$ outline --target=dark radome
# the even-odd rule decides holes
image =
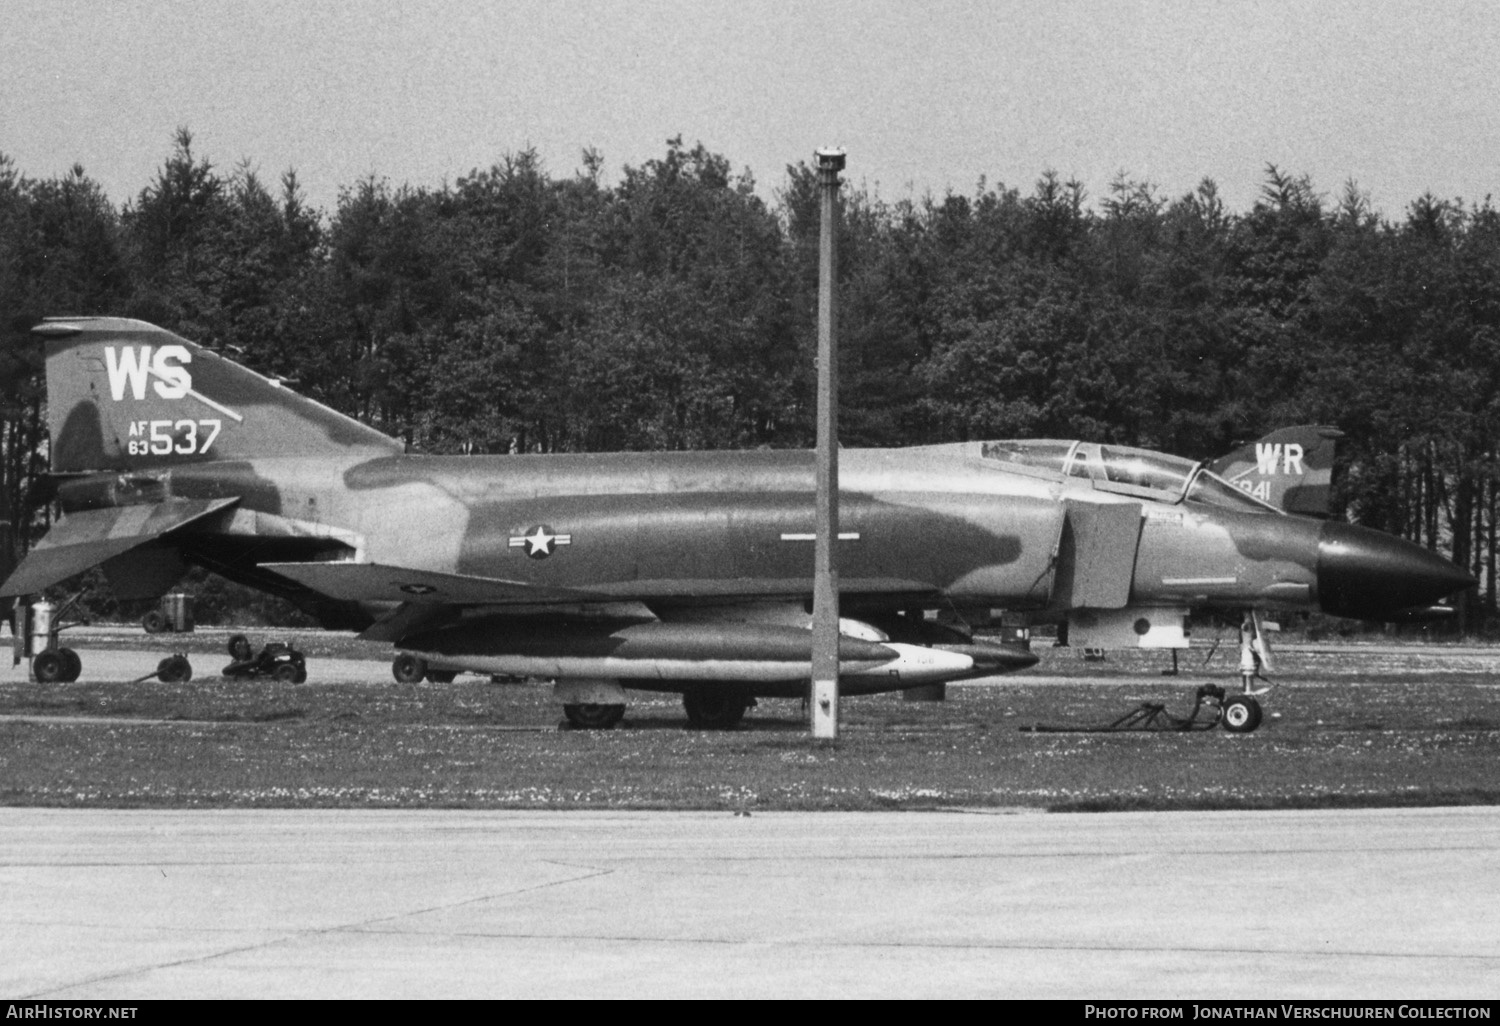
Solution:
[[[1404,612],[1430,606],[1440,600],[1477,585],[1474,578],[1449,561],[1415,543],[1360,526],[1330,521],[1321,527],[1318,546],[1318,591],[1320,608],[1333,615],[1360,619],[1391,620]]]

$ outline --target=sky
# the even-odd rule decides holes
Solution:
[[[1500,189],[1500,4],[1459,0],[1182,0],[801,0],[369,0],[0,0],[0,150],[29,178],[51,178],[80,163],[118,205],[140,194],[169,154],[179,125],[193,131],[195,152],[226,172],[245,161],[269,184],[294,167],[310,202],[332,213],[340,190],[368,176],[433,189],[530,147],[556,178],[576,172],[585,146],[602,153],[607,179],[664,154],[670,136],[702,144],[752,174],[767,200],[783,184],[785,169],[829,145],[847,149],[846,180],[888,201],[975,192],[981,179],[1029,191],[1044,170],[1081,181],[1096,200],[1122,172],[1173,199],[1212,177],[1231,210],[1250,209],[1272,163],[1336,199],[1350,179],[1392,220],[1423,193],[1478,202]]]

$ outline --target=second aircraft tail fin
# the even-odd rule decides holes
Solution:
[[[1344,434],[1336,428],[1325,425],[1300,425],[1277,430],[1254,442],[1246,444],[1209,465],[1211,471],[1254,497],[1293,513],[1325,517],[1329,515],[1332,474],[1337,440]]]

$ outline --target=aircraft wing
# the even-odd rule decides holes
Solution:
[[[86,510],[69,514],[49,531],[0,588],[0,598],[35,593],[112,558],[240,502],[238,497],[210,500],[170,499],[159,503]]]
[[[600,596],[595,593],[537,586],[529,583],[368,563],[338,562],[312,562],[308,563],[265,563],[261,567],[300,583],[317,592],[335,599],[362,602],[394,602],[449,606],[458,605],[542,604],[599,600]]]

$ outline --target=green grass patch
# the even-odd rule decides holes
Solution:
[[[1316,808],[1496,803],[1500,784],[1500,677],[1427,655],[1415,669],[1351,650],[1334,676],[1320,671],[1321,659],[1284,658],[1264,724],[1257,733],[1025,733],[1023,724],[1090,725],[1114,719],[1145,701],[1185,716],[1197,684],[1224,674],[1161,677],[1161,657],[1113,659],[1113,678],[1069,672],[1087,665],[1063,652],[1047,652],[1036,674],[1014,676],[1006,686],[950,687],[947,703],[906,703],[897,695],[845,699],[841,737],[833,742],[812,739],[800,702],[765,700],[732,732],[693,732],[675,695],[638,695],[621,728],[604,732],[564,730],[549,686],[494,684],[470,674],[449,685],[402,686],[390,679],[385,661],[371,662],[367,683],[333,684],[306,684],[202,678],[188,684],[0,684],[0,715],[22,718],[0,721],[0,804],[63,807],[272,807],[689,809],[693,810],[1015,808],[1061,811]]]

